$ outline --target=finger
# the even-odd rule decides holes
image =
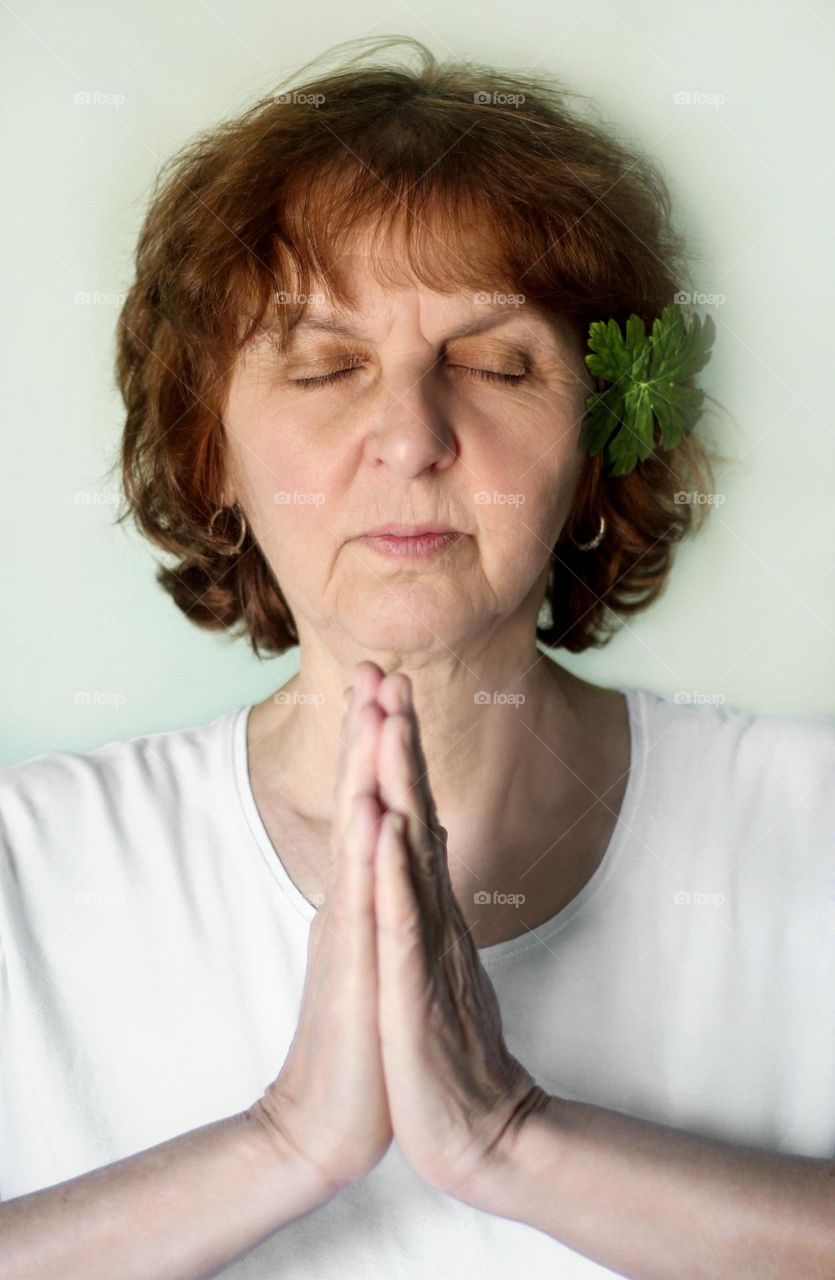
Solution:
[[[340,951],[347,963],[376,964],[374,933],[374,893],[373,864],[383,810],[375,793],[359,792],[351,798],[344,830],[339,845],[335,846],[327,880],[323,909],[318,911],[314,923],[318,935],[334,930],[340,940]]]
[[[351,697],[345,711],[341,733],[341,746],[337,767],[332,808],[331,845],[334,852],[338,849],[347,827],[353,795],[377,790],[376,772],[377,731],[383,715],[376,701],[376,692],[381,676],[374,664],[363,662],[357,667]]]
[[[379,682],[375,677],[374,672],[367,669],[372,665],[364,662],[357,665],[352,682],[344,692],[344,701],[343,716],[340,728],[340,745],[335,782],[335,789],[341,775],[346,753],[347,743],[352,730],[357,712],[370,701],[375,699]]]
[[[408,710],[411,698],[411,682],[405,672],[397,671],[387,674],[380,684],[377,691],[377,698],[381,706],[388,712],[404,711]]]
[[[356,795],[378,792],[377,767],[378,742],[384,714],[376,703],[371,701],[357,710],[345,742],[344,756],[339,777],[336,784],[331,823],[331,851],[334,856],[338,851],[344,836],[353,800]]]
[[[414,773],[413,784],[420,793],[423,806],[423,820],[430,829],[438,833],[445,832],[439,822],[434,798],[429,782],[429,771],[423,747],[421,727],[414,701],[412,684],[408,676],[401,671],[387,676],[378,690],[378,701],[389,712],[401,712],[412,719],[413,731],[410,744],[414,755]]]
[[[434,803],[431,810],[427,803],[428,782],[424,789],[417,749],[417,727],[415,717],[408,712],[397,711],[387,715],[380,732],[378,763],[378,776],[381,800],[386,807],[404,813],[408,820],[408,844],[424,869],[427,862],[434,863],[437,857],[436,848],[438,829],[434,824]]]
[[[380,749],[378,764],[381,803],[387,808],[403,814],[407,821],[404,849],[410,869],[414,894],[421,917],[428,963],[433,964],[449,945],[447,939],[456,932],[455,923],[450,915],[446,885],[445,855],[434,832],[426,825],[422,797],[416,784],[417,768],[411,745],[412,724],[410,716],[392,712],[386,719],[380,732]]]
[[[404,1052],[408,1054],[420,1048],[431,995],[431,974],[427,959],[421,912],[412,881],[406,837],[395,830],[398,814],[386,812],[381,821],[374,866],[378,987],[381,1034],[384,1056]]]
[[[420,722],[411,694],[411,688],[409,684],[409,696],[404,698],[404,708],[412,723],[411,737],[404,743],[411,758],[407,762],[413,791],[421,798],[418,805],[419,817],[427,830],[435,857],[436,866],[448,892],[453,893],[449,873],[447,844],[449,831],[440,823],[434,796],[430,787],[428,766],[423,748]]]
[[[339,878],[336,900],[332,903],[331,917],[335,927],[347,925],[343,931],[346,959],[352,965],[376,967],[375,907],[374,902],[374,864],[379,836],[379,826],[383,813],[377,797],[369,793],[359,793],[353,797],[341,860],[343,869]]]

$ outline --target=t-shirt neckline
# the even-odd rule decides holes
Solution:
[[[642,689],[614,686],[626,698],[630,735],[630,752],[627,781],[618,816],[603,857],[587,882],[569,903],[540,925],[515,938],[478,948],[479,958],[488,970],[494,964],[545,944],[579,915],[613,874],[619,862],[638,810],[646,772],[646,698]],[[228,746],[237,797],[245,823],[268,868],[296,912],[310,923],[315,915],[316,907],[301,891],[289,875],[268,834],[255,801],[249,776],[247,730],[249,716],[255,704],[247,704],[231,714]]]

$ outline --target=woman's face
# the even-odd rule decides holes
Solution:
[[[226,502],[238,500],[295,617],[302,645],[314,633],[340,657],[356,651],[401,655],[421,651],[455,651],[524,633],[531,639],[546,583],[550,552],[564,523],[583,464],[576,442],[590,384],[578,338],[563,321],[549,321],[516,295],[442,294],[418,286],[393,289],[376,283],[359,255],[345,260],[356,310],[335,312],[314,293],[283,357],[265,335],[257,336],[242,355],[233,376],[224,416],[230,454]],[[446,525],[463,536],[432,557],[390,556],[360,538],[367,530],[390,523]],[[306,386],[300,380],[331,375],[335,380]],[[329,332],[327,325],[340,324],[346,332]]]

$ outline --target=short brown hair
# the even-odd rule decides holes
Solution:
[[[566,317],[586,345],[591,320],[613,318],[622,324],[633,311],[649,326],[682,287],[685,245],[672,228],[669,190],[656,166],[588,108],[587,100],[546,78],[515,74],[468,61],[440,64],[421,42],[399,37],[372,40],[371,54],[401,42],[419,54],[419,68],[355,59],[261,99],[237,118],[210,129],[176,153],[159,173],[137,245],[135,277],[117,322],[116,378],[127,412],[119,459],[128,517],[177,563],[157,569],[157,579],[191,621],[212,630],[240,626],[256,654],[279,654],[299,641],[291,611],[251,531],[234,559],[221,553],[237,532],[233,521],[224,544],[206,530],[225,483],[222,409],[237,354],[267,316],[285,334],[317,277],[342,298],[331,269],[351,232],[360,226],[404,232],[408,272],[432,289],[516,288],[534,305]],[[674,545],[704,518],[705,504],[675,501],[678,491],[711,490],[711,457],[693,434],[673,449],[655,452],[620,479],[605,475],[601,454],[587,458],[569,515],[552,554],[548,593],[553,621],[536,629],[541,643],[575,652],[606,643],[621,616],[643,609],[659,595],[670,571]],[[593,538],[603,514],[607,531],[598,549],[582,552],[571,543]],[[289,305],[274,306],[277,289],[289,297]]]

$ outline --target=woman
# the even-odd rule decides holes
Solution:
[[[693,436],[647,450],[627,473],[606,471],[606,452],[578,449],[594,368],[583,356],[594,320],[657,319],[682,280],[660,176],[545,83],[470,66],[439,67],[420,45],[420,70],[349,66],[270,99],[186,149],[155,196],[139,241],[136,279],[119,320],[118,374],[128,413],[121,463],[130,513],[177,562],[157,577],[190,621],[220,630],[241,624],[258,654],[300,645],[300,670],[275,695],[191,729],[144,735],[81,754],[51,751],[3,771],[2,807],[3,1016],[0,1274],[31,1277],[374,1276],[821,1276],[835,1273],[835,944],[824,886],[832,871],[834,723],[598,687],[569,673],[536,645],[582,652],[659,594],[695,509],[674,496],[710,482],[709,457]]]

